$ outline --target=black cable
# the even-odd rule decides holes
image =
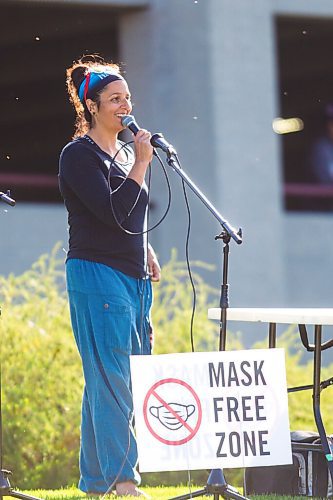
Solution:
[[[121,230],[127,234],[132,235],[141,235],[146,234],[160,225],[167,215],[169,211],[171,203],[171,188],[168,176],[164,165],[157,152],[155,150],[155,154],[162,167],[166,180],[168,189],[168,203],[164,214],[158,222],[150,228],[145,231],[139,232],[132,232],[124,228],[117,219],[112,201],[112,194],[119,189],[120,189],[124,182],[114,191],[112,191],[111,182],[111,167],[115,164],[115,160],[120,151],[128,145],[134,142],[130,141],[121,145],[121,147],[112,158],[108,174],[108,182],[110,197],[110,204],[114,219],[115,219],[116,223]],[[142,349],[143,320],[144,316],[144,308],[143,299],[146,287],[146,279],[144,282],[144,287],[142,291],[140,302],[140,327],[139,331],[141,342],[141,351]],[[150,194],[152,171],[151,164],[149,164],[148,171],[147,195],[148,199],[147,204],[147,228],[149,224],[150,204]],[[146,265],[145,276],[148,276],[148,238],[146,241]]]
[[[102,500],[111,492],[116,485],[127,459],[130,449],[131,432],[131,428],[133,425],[134,414],[132,410],[129,416],[128,425],[128,431],[127,448],[123,458],[123,460],[113,482],[110,485],[107,490],[103,495]],[[144,300],[147,283],[147,278],[144,278],[143,288],[140,292],[140,320],[139,335],[141,343],[141,355],[143,352],[143,324],[145,308],[145,300]],[[150,199],[151,175],[151,167],[149,164],[148,173],[148,179],[147,186],[148,190],[147,209],[147,227],[149,222],[150,207],[149,203]],[[145,276],[148,277],[148,259],[147,257],[146,262]],[[146,238],[146,254],[148,257],[148,238]],[[110,178],[110,171],[109,169],[108,182],[111,193]],[[113,158],[112,161],[113,163],[120,149]],[[149,231],[142,232],[137,234],[143,234]],[[111,203],[113,214],[114,215],[113,207]],[[115,217],[116,222],[118,222]],[[124,147],[125,145],[121,146]],[[111,170],[111,164],[110,167]]]
[[[110,184],[111,174],[111,168],[115,162],[116,157],[122,149],[134,141],[130,141],[123,144],[112,159],[108,175],[108,181],[110,196],[110,204],[113,216],[116,223],[121,230],[127,234],[136,235],[146,234],[160,225],[167,215],[169,211],[171,203],[171,188],[168,176],[165,167],[158,154],[155,149],[154,153],[161,165],[166,179],[168,190],[168,203],[165,212],[159,221],[150,228],[142,232],[132,232],[124,228],[117,219],[112,201],[112,194],[119,189],[120,189],[123,183],[113,192]],[[185,248],[187,268],[193,294],[193,304],[190,325],[190,337],[192,352],[195,352],[193,329],[196,306],[196,291],[189,260],[189,245],[191,225],[191,213],[184,180],[182,181],[183,192],[188,215],[188,222]],[[146,285],[145,281],[141,297],[140,308],[140,331],[141,343],[142,345],[143,321],[144,314],[143,307],[144,307],[143,302],[144,292]],[[126,459],[129,451],[129,446],[120,470],[115,479],[108,489],[106,494],[111,491],[119,476]],[[149,198],[151,178],[151,165],[149,165],[148,196],[147,226],[148,226],[149,216]],[[181,165],[178,156],[175,154],[178,165],[181,169]],[[148,256],[148,240],[147,238],[146,247],[146,252]],[[147,270],[148,260],[146,263],[146,277],[147,275]]]
[[[132,232],[124,228],[118,220],[114,208],[112,201],[112,195],[122,186],[125,181],[115,190],[113,192],[111,185],[111,168],[115,163],[116,158],[120,151],[128,145],[134,142],[132,141],[128,141],[130,142],[124,143],[111,160],[108,176],[108,182],[110,197],[110,205],[115,222],[120,229],[127,234],[132,235],[140,235],[148,233],[160,225],[167,215],[169,211],[171,203],[171,188],[168,176],[165,167],[158,154],[155,149],[154,153],[163,169],[168,189],[168,200],[167,207],[164,214],[158,222],[150,228],[145,231],[139,232]],[[191,225],[191,213],[184,180],[182,180],[183,192],[188,215],[188,223],[185,247],[187,269],[193,293],[193,303],[190,326],[190,336],[192,352],[195,352],[194,345],[194,340],[193,329],[196,306],[196,291],[189,260],[189,245]],[[146,285],[146,280],[145,282],[140,301],[140,328],[141,348],[142,350],[143,317],[144,319],[144,293]],[[129,445],[128,447],[121,468],[112,484],[109,487],[105,495],[110,492],[116,483],[126,460],[129,450]],[[148,196],[147,227],[149,220],[149,199],[151,179],[151,165],[149,165]],[[148,256],[148,238],[146,244],[146,253]],[[180,162],[177,155],[176,156],[177,162],[180,168],[181,168]],[[147,273],[148,259],[147,258],[146,267],[146,277]]]
[[[171,188],[168,176],[165,167],[158,154],[154,149],[154,154],[162,167],[163,172],[166,180],[168,191],[168,200],[167,207],[164,214],[159,221],[150,228],[144,231],[140,232],[132,232],[124,228],[118,220],[115,213],[114,207],[112,201],[112,195],[121,188],[124,183],[126,179],[122,182],[120,186],[113,191],[110,183],[111,177],[111,167],[116,163],[115,160],[117,156],[123,148],[124,148],[135,141],[129,141],[129,142],[122,144],[121,148],[117,152],[111,159],[111,162],[108,175],[108,181],[110,200],[110,204],[113,216],[115,221],[117,225],[121,230],[127,234],[132,235],[141,235],[146,234],[150,232],[154,229],[158,227],[166,217],[169,211],[171,203]]]
[[[192,352],[195,352],[194,343],[194,337],[193,330],[194,320],[196,308],[197,296],[194,282],[190,265],[189,252],[189,245],[191,226],[191,213],[187,194],[186,190],[186,186],[184,181],[182,178],[182,184],[185,202],[187,210],[188,218],[188,222],[186,238],[185,247],[186,261],[189,278],[191,284],[193,296],[193,301],[191,318],[190,325],[190,339]],[[179,167],[181,170],[181,166],[177,153],[175,156]]]
[[[191,213],[187,195],[186,188],[184,180],[182,180],[183,192],[188,215],[188,222],[186,239],[185,246],[186,262],[189,278],[191,284],[193,296],[193,301],[191,318],[190,325],[190,336],[191,346],[192,352],[195,352],[194,343],[193,327],[194,323],[194,319],[196,308],[196,302],[197,296],[194,282],[190,265],[189,254],[189,245],[191,225]]]
[[[131,427],[134,415],[133,414],[133,410],[130,414],[128,430],[128,438],[127,447],[122,463],[118,472],[115,478],[108,488],[106,492],[103,494],[102,499],[103,500],[113,489],[116,486],[118,478],[119,478],[124,466],[128,456],[130,448],[131,434]]]
[[[196,307],[196,291],[191,269],[190,265],[189,252],[189,245],[191,225],[191,214],[190,207],[186,190],[186,187],[184,179],[182,179],[182,185],[185,203],[187,209],[188,219],[187,232],[186,236],[185,249],[186,261],[188,273],[192,289],[193,295],[193,301],[191,318],[190,325],[190,339],[192,352],[195,352],[194,343],[194,336],[193,331],[194,319]],[[190,469],[187,470],[188,476],[188,483],[190,498],[192,498],[191,483],[191,473]],[[178,156],[176,152],[175,157],[178,165],[181,170],[182,167]]]
[[[147,284],[148,268],[148,238],[146,238],[146,262],[145,275],[144,284],[140,299],[140,325],[139,334],[141,342],[141,354],[143,354],[143,326],[145,307],[144,298]],[[148,173],[148,180],[147,185],[148,189],[147,212],[147,228],[149,224],[150,206],[150,199],[151,177],[151,167],[149,164]]]
[[[93,335],[92,340],[94,354],[97,360],[98,368],[103,379],[110,393],[114,399],[120,410],[122,411],[122,407],[110,382],[107,374],[102,363],[99,353],[95,337]],[[121,465],[115,479],[108,488],[107,491],[104,495],[111,491],[120,475],[122,471],[127,458],[129,453],[130,445],[130,432],[131,428],[130,424],[133,417],[130,415],[134,413],[131,411],[129,416],[128,435],[128,446]]]

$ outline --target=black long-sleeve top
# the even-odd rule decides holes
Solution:
[[[77,258],[105,264],[136,278],[144,277],[146,268],[145,241],[145,235],[128,235],[118,226],[117,222],[126,229],[132,232],[141,232],[145,230],[148,199],[147,189],[145,185],[141,188],[134,180],[127,177],[134,161],[134,155],[132,150],[126,145],[127,163],[112,163],[112,158],[87,136],[83,136],[74,140],[65,146],[60,155],[59,170],[59,187],[68,212],[69,234],[69,248],[67,259]],[[108,183],[108,175],[110,180],[112,195]]]

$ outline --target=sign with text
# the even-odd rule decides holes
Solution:
[[[284,353],[283,348],[251,350],[176,354],[130,357],[134,407],[140,471],[144,472],[246,467],[288,464],[292,463]]]

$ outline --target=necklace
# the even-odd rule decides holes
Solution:
[[[91,144],[97,148],[101,151],[109,156],[113,159],[113,162],[124,165],[128,164],[130,160],[128,154],[128,152],[124,149],[122,145],[120,143],[120,148],[115,154],[116,155],[112,155],[103,150],[89,135],[86,134],[81,137]],[[126,160],[123,160],[117,159],[118,153],[119,150],[120,152],[120,149],[125,152],[126,156]]]
[[[98,145],[91,137],[86,134],[82,137],[85,139],[91,144],[97,147],[101,150],[105,152],[110,156],[112,157],[116,155],[117,153],[119,151],[116,151],[116,153],[109,153],[107,152]]]

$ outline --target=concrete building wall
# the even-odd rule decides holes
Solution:
[[[210,35],[207,30],[209,13],[204,2],[200,3],[156,0],[148,12],[133,13],[123,17],[122,36],[121,40],[122,56],[128,67],[127,76],[133,92],[135,106],[133,111],[139,123],[155,132],[160,131],[176,147],[184,170],[212,201],[218,205],[219,194],[216,188],[216,149],[213,143],[213,126],[214,87],[210,65]],[[167,171],[172,187],[172,203],[170,213],[161,226],[152,233],[151,239],[158,251],[162,262],[170,258],[170,249],[176,246],[179,250],[179,257],[183,259],[187,225],[187,217],[180,177],[167,166]],[[219,231],[219,226],[201,203],[188,191],[192,219],[191,242],[191,258],[220,264],[219,259],[220,245],[214,241],[214,237]],[[163,212],[167,202],[167,188],[159,164],[155,161],[153,166],[152,179],[155,186],[152,191],[152,199],[156,207],[154,221]],[[166,159],[162,152],[161,159]]]
[[[62,247],[66,250],[68,237],[67,224],[67,215],[62,205],[54,204],[44,204],[24,203],[18,202],[15,207],[7,207],[2,204],[0,212],[0,225],[2,237],[1,244],[0,272],[7,276],[9,273],[20,274],[24,272],[44,253],[50,253],[54,246],[60,242]],[[65,251],[63,254],[65,260]]]
[[[333,287],[333,281],[331,277],[331,272],[333,268],[333,249],[332,214],[328,213],[283,213],[281,215],[283,231],[282,246],[282,255],[285,271],[285,281],[284,285],[285,293],[285,303],[290,306],[309,307],[332,307]],[[294,14],[306,16],[331,17],[333,20],[333,4],[328,0],[317,1],[313,0],[305,1],[297,0],[291,3],[286,0],[279,1],[275,0],[272,4],[272,14]]]
[[[328,2],[272,2],[261,0],[249,3],[245,0],[234,2],[214,0],[208,2],[154,2],[150,11],[124,17],[122,49],[129,68],[128,76],[139,98],[138,117],[153,130],[162,129],[166,136],[176,145],[186,171],[234,226],[242,226],[245,242],[240,246],[231,243],[230,264],[230,288],[232,305],[291,306],[329,306],[333,288],[326,269],[332,264],[329,250],[332,236],[329,230],[331,219],[329,214],[298,214],[283,211],[283,193],[280,137],[273,133],[272,120],[280,113],[277,92],[276,46],[273,17],[277,14],[312,15],[332,15],[332,5]],[[200,202],[192,198],[193,219],[192,256],[213,262],[218,267],[213,282],[220,283],[221,246],[212,239],[219,227]],[[176,191],[170,216],[152,236],[161,257],[165,261],[172,246],[183,247],[185,224],[184,208],[180,191]],[[133,52],[133,40],[140,40],[140,44]],[[162,182],[157,187],[162,192],[164,188]],[[173,190],[180,184],[173,181]],[[173,29],[177,22],[181,29]]]
[[[121,59],[126,62],[128,79],[134,96],[134,113],[139,123],[155,132],[162,131],[167,139],[176,146],[184,169],[226,218],[237,228],[241,226],[244,232],[244,243],[239,246],[230,242],[230,297],[232,306],[330,306],[333,288],[330,272],[333,262],[332,247],[331,214],[285,213],[282,204],[281,144],[272,129],[272,121],[279,113],[274,25],[274,15],[281,14],[333,16],[332,0],[232,0],[167,0],[151,0],[149,8],[122,12],[120,33]],[[0,271],[5,273],[10,271],[21,272],[41,253],[48,250],[58,240],[66,241],[65,212],[60,206],[35,206],[27,204],[8,209],[2,218],[6,237]],[[221,281],[222,243],[213,241],[220,227],[203,205],[189,192],[192,217],[191,258],[215,263],[217,270],[210,280],[217,287]],[[150,236],[162,262],[168,260],[171,248],[177,247],[183,260],[186,231],[186,214],[179,176],[167,167],[172,186],[172,207],[166,221]],[[155,208],[152,216],[155,221],[162,213],[167,201],[166,186],[159,166],[155,162],[152,175],[153,182],[152,197]]]
[[[251,11],[246,1],[231,2],[210,1],[210,22],[212,41],[211,62],[216,90],[215,95],[215,129],[214,141],[218,161],[216,178],[222,202],[234,222],[243,226],[244,242],[241,247],[232,249],[231,272],[233,304],[241,306],[252,305],[281,305],[284,301],[284,266],[281,245],[282,238],[281,179],[278,140],[272,129],[272,119],[276,116],[275,91],[276,76],[275,71],[274,40],[269,2],[262,1],[252,2]]]

